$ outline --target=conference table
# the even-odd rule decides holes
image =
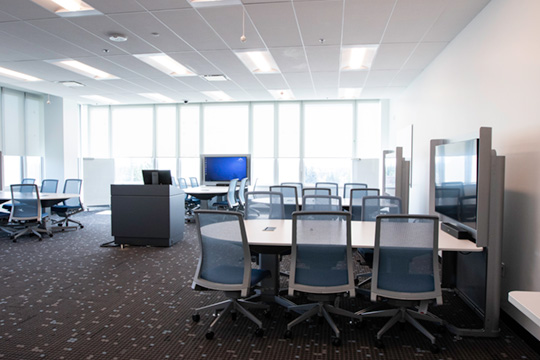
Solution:
[[[201,209],[208,209],[208,201],[217,196],[223,196],[227,194],[228,190],[228,186],[207,186],[203,185],[203,186],[182,189],[185,193],[191,196],[195,197],[201,201]]]

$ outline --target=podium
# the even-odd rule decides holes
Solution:
[[[183,239],[184,225],[184,193],[180,188],[164,185],[111,185],[111,218],[112,232],[115,244],[125,245],[170,246]]]

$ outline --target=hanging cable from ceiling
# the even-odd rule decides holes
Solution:
[[[245,35],[245,11],[242,5],[242,36],[240,38],[241,42],[246,42],[247,39]]]

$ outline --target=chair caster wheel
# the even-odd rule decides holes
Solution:
[[[214,332],[212,331],[210,331],[205,334],[206,339],[211,340],[214,338]]]
[[[290,330],[286,330],[283,336],[286,339],[291,339],[292,337],[292,331]]]
[[[341,339],[338,337],[333,337],[332,340],[332,344],[337,347],[341,346]]]
[[[198,322],[200,321],[200,316],[199,314],[196,314],[192,315],[192,320],[197,323]]]
[[[440,349],[438,345],[436,344],[431,344],[430,349],[430,351],[434,354],[436,354],[440,352]]]
[[[383,340],[377,339],[375,341],[375,346],[380,349],[384,349],[384,343],[381,341]]]
[[[80,229],[83,229],[85,227],[82,225],[80,225]]]
[[[258,337],[262,337],[264,334],[264,330],[262,328],[258,328],[255,332],[255,336]]]

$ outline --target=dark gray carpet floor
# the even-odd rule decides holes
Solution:
[[[335,319],[343,334],[342,347],[334,347],[331,342],[332,332],[326,323],[302,323],[293,329],[294,336],[290,341],[282,337],[289,319],[282,308],[272,308],[270,319],[256,313],[264,322],[265,334],[261,339],[254,335],[255,326],[241,316],[234,322],[228,317],[217,327],[215,339],[205,340],[206,327],[212,318],[211,314],[203,314],[200,323],[191,322],[192,309],[224,299],[218,292],[199,292],[191,289],[191,280],[197,263],[198,249],[194,224],[187,224],[184,240],[170,248],[137,247],[113,248],[99,247],[104,243],[111,241],[110,215],[94,211],[76,215],[86,226],[82,230],[56,233],[53,237],[39,241],[34,237],[23,237],[13,244],[6,235],[0,235],[0,359],[254,359],[472,359],[540,359],[530,346],[502,322],[499,338],[458,338],[447,332],[436,333],[441,350],[439,354],[429,352],[429,341],[407,323],[403,328],[396,326],[384,337],[385,349],[377,349],[372,339],[385,320],[367,319],[359,329],[343,319]],[[444,305],[437,308],[439,314],[459,326],[478,326],[478,318],[451,294],[447,292]],[[360,309],[370,304],[365,299],[358,298],[344,300],[343,307],[350,309]],[[427,325],[430,331],[437,332],[437,328]]]

